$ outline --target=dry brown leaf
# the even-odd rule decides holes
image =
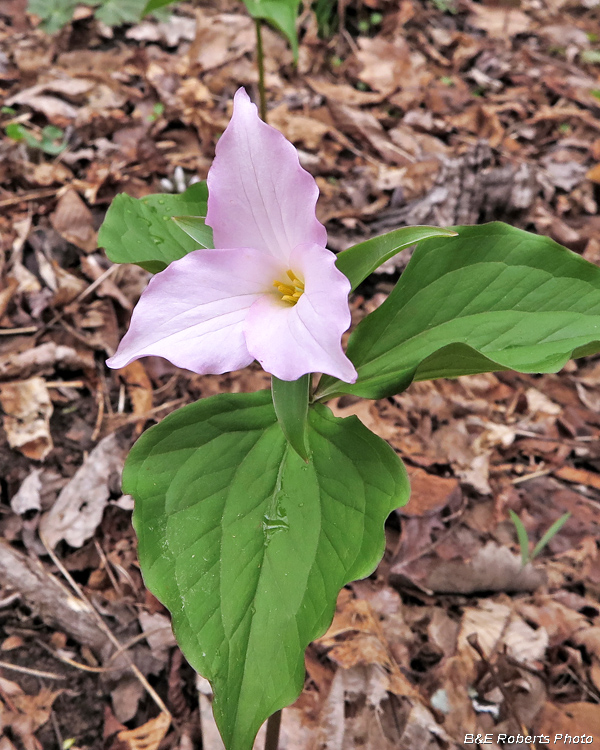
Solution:
[[[8,277],[5,283],[4,288],[0,290],[0,320],[5,314],[9,304],[14,294],[18,287],[18,281],[13,277]]]
[[[472,12],[467,21],[473,26],[481,29],[487,32],[489,36],[493,38],[504,39],[526,31],[530,28],[531,20],[527,15],[517,8],[503,7],[493,7],[472,3],[470,7]]]
[[[127,750],[156,750],[165,736],[171,723],[171,716],[167,713],[163,712],[140,727],[132,730],[126,730],[119,732],[117,738],[126,744]]]
[[[359,76],[361,80],[373,89],[386,96],[392,94],[406,79],[410,80],[412,76],[412,67],[408,45],[402,37],[397,37],[394,43],[384,40],[380,35],[372,38],[360,37],[358,41],[359,48],[355,54],[362,66]]]
[[[347,105],[354,106],[377,103],[385,97],[381,94],[376,92],[367,92],[361,91],[343,82],[332,82],[322,79],[312,78],[310,77],[306,79],[307,84],[317,93],[329,100],[336,101]]]
[[[255,49],[255,35],[254,22],[248,16],[228,13],[216,14],[205,13],[197,16],[196,36],[190,54],[195,51],[197,56],[191,61],[198,64],[203,72],[218,68]]]
[[[375,116],[368,112],[331,100],[328,105],[335,123],[342,132],[354,137],[359,141],[365,140],[387,161],[397,164],[404,165],[410,163],[403,151],[392,142]]]
[[[0,646],[0,650],[5,651],[10,651],[15,649],[20,648],[25,645],[24,641],[19,635],[13,635],[8,637],[3,640]]]
[[[596,183],[600,183],[600,164],[597,164],[589,170],[586,175],[586,178]]]
[[[95,370],[95,363],[93,353],[87,350],[77,350],[68,346],[58,345],[53,342],[48,342],[25,351],[0,355],[0,379],[10,379],[20,377],[27,377],[35,372],[51,373],[58,364],[61,368],[76,370]]]
[[[461,496],[460,485],[456,478],[446,478],[430,474],[417,467],[407,466],[411,487],[411,496],[408,504],[399,510],[402,515],[409,516],[420,516],[438,512],[454,501],[460,501]]]
[[[529,564],[523,568],[520,556],[514,554],[507,548],[490,541],[476,553],[470,561],[454,560],[446,561],[435,566],[423,583],[431,590],[441,593],[460,593],[469,594],[481,591],[500,591],[509,592],[534,590],[544,584],[546,578],[545,573]],[[403,572],[400,565],[399,572]]]
[[[392,437],[396,434],[396,428],[380,418],[375,402],[361,399],[345,406],[340,406],[341,399],[335,399],[327,404],[336,417],[345,418],[351,416],[355,416],[369,429],[377,434],[384,439],[388,439]]]
[[[382,668],[386,677],[383,683],[384,689],[397,695],[417,697],[418,693],[402,673],[390,651],[380,625],[373,615],[370,605],[363,599],[348,599],[341,611],[337,611],[329,631],[317,642],[326,647],[330,647],[329,657],[345,669],[360,666],[368,667],[373,665]]]
[[[94,533],[101,521],[104,509],[110,497],[111,487],[117,484],[123,464],[124,452],[118,442],[116,435],[112,434],[98,443],[67,485],[63,488],[51,510],[42,517],[40,524],[40,531],[49,547],[54,548],[59,541],[63,539],[73,547],[81,547]]]
[[[565,741],[565,735],[575,736],[590,735],[595,738],[600,737],[600,705],[591,703],[580,702],[558,705],[547,702],[536,719],[536,732],[550,736],[553,741],[553,747],[557,750],[570,750],[573,746],[572,742]],[[557,734],[562,736],[557,738]]]
[[[132,406],[134,415],[139,415],[143,418],[136,425],[135,431],[136,435],[141,434],[146,420],[145,415],[152,409],[153,401],[153,397],[152,384],[142,363],[138,360],[131,363],[118,371],[118,375],[126,384],[128,393]]]
[[[35,377],[26,380],[0,385],[0,404],[5,414],[3,422],[10,447],[18,450],[27,457],[35,460],[42,461],[54,447],[50,433],[50,417],[53,412],[53,407],[44,378]]]
[[[97,247],[97,240],[93,225],[93,218],[91,212],[75,190],[69,188],[59,200],[55,210],[50,217],[53,228],[66,240],[87,252],[93,252]]]
[[[584,469],[579,469],[569,466],[563,466],[553,471],[554,476],[576,484],[580,484],[600,490],[600,474]]]
[[[77,116],[78,112],[77,108],[57,97],[45,95],[32,95],[26,89],[7,100],[11,104],[19,104],[28,106],[32,109],[43,114],[52,124],[61,127],[65,127],[70,124]]]
[[[42,469],[33,469],[23,481],[18,491],[11,499],[11,507],[14,513],[21,515],[33,510],[40,511],[42,507],[41,503],[42,481],[40,477]]]
[[[0,701],[0,711],[3,731],[10,728],[13,735],[19,739],[26,750],[41,750],[41,746],[34,733],[49,720],[53,702],[62,691],[52,691],[43,687],[37,695],[30,695],[23,693],[17,693],[10,696],[10,702],[4,707]]]
[[[295,144],[302,143],[307,149],[314,150],[319,149],[322,145],[323,138],[331,129],[328,125],[315,118],[300,114],[290,112],[286,104],[282,104],[277,107],[269,111],[269,124],[275,127],[282,132],[288,140]]]
[[[38,164],[30,163],[25,164],[23,170],[23,174],[27,181],[32,184],[46,187],[55,184],[63,184],[73,179],[73,173],[66,165],[61,162],[43,162]]]

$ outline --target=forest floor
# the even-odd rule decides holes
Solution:
[[[140,432],[183,404],[223,391],[244,392],[269,386],[260,368],[203,378],[151,357],[115,372],[106,369],[149,274],[135,266],[113,266],[97,243],[97,232],[112,198],[122,190],[137,198],[207,173],[218,138],[229,120],[233,94],[241,84],[257,99],[254,26],[241,3],[230,0],[177,5],[171,19],[109,29],[78,5],[75,21],[53,36],[41,31],[22,0],[4,0],[0,7],[0,410],[0,750],[171,748],[222,748],[210,715],[210,687],[193,673],[174,644],[166,610],[143,586],[131,522],[132,499],[121,494],[119,477],[125,454]],[[283,717],[281,750],[330,750],[470,747],[468,735],[493,735],[538,735],[535,743],[515,740],[510,747],[567,746],[554,734],[589,735],[600,744],[600,442],[600,357],[572,361],[557,375],[488,374],[416,384],[399,396],[375,402],[346,397],[329,404],[337,415],[354,414],[391,444],[407,465],[413,488],[412,501],[388,520],[386,556],[374,575],[342,590],[332,629],[307,649],[305,690]],[[284,40],[269,28],[264,31],[269,122],[291,139],[322,191],[317,210],[334,251],[404,224],[452,225],[497,219],[547,235],[600,265],[600,7],[595,0],[525,0],[519,5],[461,0],[341,1],[345,16],[323,40],[311,12],[301,15],[298,67]],[[360,287],[351,300],[354,324],[385,299],[406,262],[403,254]],[[567,511],[571,517],[534,560],[523,567],[510,509],[521,518],[532,545]],[[170,728],[156,723],[158,695],[174,717]],[[115,655],[114,639],[126,648]]]

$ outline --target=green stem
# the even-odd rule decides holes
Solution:
[[[307,439],[308,406],[311,380],[311,376],[308,374],[295,381],[284,381],[272,376],[272,396],[275,412],[279,423],[284,434],[291,446],[304,461],[308,463],[310,454]]]
[[[260,102],[260,117],[265,123],[267,120],[266,96],[265,85],[265,80],[264,57],[262,38],[262,23],[260,19],[255,19],[256,37],[256,55],[259,79],[258,83]]]
[[[278,710],[268,718],[267,723],[264,750],[278,750],[282,710]]]

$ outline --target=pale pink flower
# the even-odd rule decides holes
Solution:
[[[352,383],[358,375],[341,347],[341,336],[351,323],[348,299],[351,284],[335,265],[335,255],[326,248],[326,231],[314,213],[319,190],[314,179],[300,165],[295,147],[278,131],[260,120],[256,108],[242,88],[235,95],[233,117],[217,145],[215,159],[208,175],[209,196],[206,223],[213,228],[215,249],[199,249],[174,262],[151,279],[133,312],[130,328],[107,365],[118,369],[143,356],[159,355],[179,366],[201,374],[217,374],[243,368],[256,359],[266,371],[283,380],[294,380],[309,372],[322,372]]]

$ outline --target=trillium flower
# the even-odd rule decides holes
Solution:
[[[278,131],[260,120],[256,107],[242,88],[235,94],[233,116],[217,145],[215,159],[208,173],[209,196],[206,223],[212,227],[215,249],[194,250],[153,277],[133,312],[130,328],[107,365],[118,369],[143,356],[158,355],[183,368],[202,374],[218,374],[243,368],[256,359],[266,371],[283,380],[295,380],[310,372],[322,372],[352,383],[357,379],[356,370],[341,348],[341,336],[351,323],[348,301],[350,282],[335,266],[335,255],[326,248],[326,231],[314,213],[319,190],[313,177],[301,167],[295,147]]]

